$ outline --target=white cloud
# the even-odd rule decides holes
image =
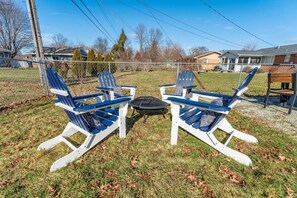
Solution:
[[[297,36],[296,38],[292,38],[286,41],[286,43],[297,43]]]
[[[224,29],[229,30],[234,30],[236,28],[233,26],[225,26]]]
[[[136,34],[134,33],[129,33],[126,35],[130,38],[134,38],[132,39],[136,38]]]

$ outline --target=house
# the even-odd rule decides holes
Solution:
[[[57,60],[71,60],[74,53],[74,50],[77,48],[67,47],[58,48],[52,47],[44,47],[43,49],[45,58],[50,61]],[[87,58],[87,54],[85,50],[81,48],[79,48],[79,50],[84,60],[88,59]],[[35,58],[35,51],[32,52],[28,54],[31,55],[32,55],[33,58]]]
[[[1,48],[0,49],[0,67],[8,67],[9,65],[9,60],[8,62],[7,58],[10,58],[12,53],[12,51],[7,49]],[[2,61],[1,59],[2,57]]]
[[[199,64],[201,70],[214,70],[215,66],[219,66],[220,60],[220,55],[223,53],[216,51],[210,51],[204,53],[196,54],[184,57],[182,61],[183,62],[187,62],[192,63],[194,62]]]
[[[7,49],[1,48],[0,49],[0,58],[10,58],[11,57],[12,51]]]
[[[229,50],[227,51],[226,51],[220,56],[221,60],[220,68],[225,71],[230,71],[239,72],[241,69],[242,66],[243,68],[248,66],[255,67],[259,67],[261,66],[262,54],[256,51],[242,50]]]
[[[223,53],[216,51],[212,51],[204,53],[195,56],[193,57],[195,61],[196,62],[200,64],[200,69],[205,71],[214,70],[216,66],[218,66],[220,62],[220,55]]]
[[[226,51],[220,56],[221,60],[221,69],[228,71],[233,71],[237,72],[241,70],[241,66],[243,68],[249,66],[253,68],[254,67],[280,66],[297,65],[297,44],[293,44],[291,45],[287,45],[268,48],[263,48],[255,51],[243,50],[230,50]]]

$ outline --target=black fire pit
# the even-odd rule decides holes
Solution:
[[[144,123],[145,123],[148,116],[149,115],[156,115],[158,111],[161,111],[162,114],[165,119],[165,110],[168,105],[167,103],[157,98],[150,96],[142,96],[135,99],[130,102],[130,106],[132,106],[134,110],[133,109],[132,117],[134,114],[136,109],[140,114],[142,114],[144,118],[143,124]]]

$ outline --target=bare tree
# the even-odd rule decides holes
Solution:
[[[209,51],[209,49],[207,47],[203,46],[196,46],[198,47],[194,47],[190,49],[190,53],[193,55],[201,54]]]
[[[248,50],[252,51],[256,50],[257,46],[257,43],[253,42],[249,42],[245,44],[244,45],[242,49],[243,50]]]
[[[18,5],[12,0],[0,0],[0,46],[5,49],[12,50],[12,58],[23,48],[28,47],[32,45],[32,38],[29,19],[26,12]]]
[[[139,44],[139,51],[142,56],[144,51],[144,47],[147,37],[147,30],[144,24],[139,24],[135,29],[134,34],[135,32],[136,37],[135,38],[136,40]]]
[[[52,42],[51,46],[59,48],[68,46],[68,44],[69,40],[63,35],[59,33],[52,36],[53,44]]]
[[[160,29],[156,28],[157,29],[151,28],[153,29],[150,29],[148,34],[148,38],[147,45],[148,43],[148,48],[147,48],[149,56],[152,62],[154,62],[158,60],[160,52],[160,47],[162,40],[163,35]]]
[[[185,57],[185,52],[179,44],[170,42],[171,41],[167,41],[165,46],[162,51],[163,55],[166,59],[167,60],[175,61],[183,58],[184,55]]]
[[[93,47],[96,51],[102,54],[105,54],[107,52],[108,48],[108,42],[106,38],[98,37],[95,41]]]

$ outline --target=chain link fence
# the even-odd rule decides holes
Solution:
[[[0,107],[16,103],[20,103],[33,100],[44,97],[47,94],[45,89],[48,85],[46,79],[42,81],[41,74],[45,77],[44,70],[42,67],[49,66],[53,68],[58,72],[68,85],[73,95],[78,95],[94,93],[98,92],[95,86],[99,86],[97,78],[97,75],[104,70],[108,71],[114,74],[119,85],[133,85],[138,86],[135,96],[150,95],[160,97],[159,84],[175,83],[176,75],[180,72],[188,69],[193,71],[208,91],[230,94],[234,92],[231,88],[236,88],[246,75],[244,71],[248,72],[253,66],[246,67],[241,67],[239,73],[232,73],[229,71],[223,71],[219,63],[190,63],[168,62],[111,62],[89,61],[61,61],[59,60],[40,62],[32,60],[6,59],[0,59]],[[250,95],[262,95],[265,93],[267,84],[267,75],[259,74],[255,81],[251,83],[249,91]],[[202,87],[195,81],[199,90]]]

